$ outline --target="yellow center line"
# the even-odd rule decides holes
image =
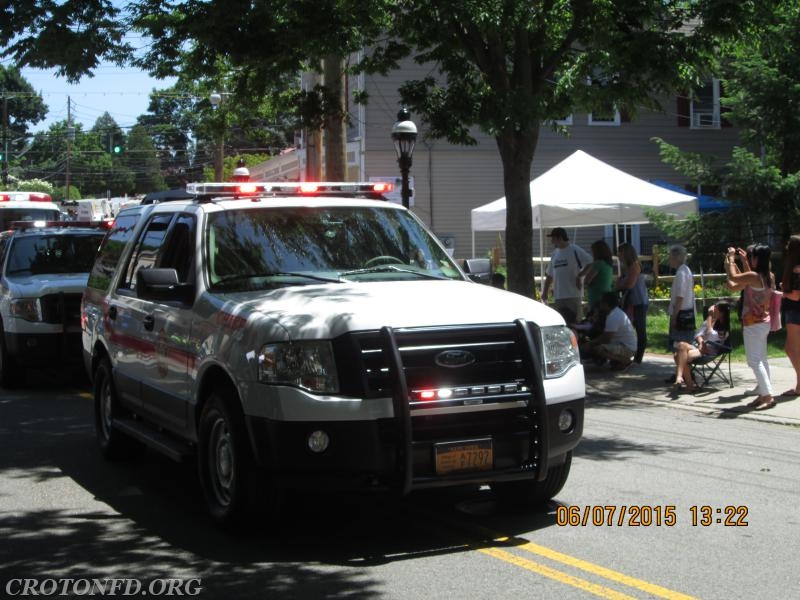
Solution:
[[[516,566],[593,594],[599,597],[614,600],[637,600],[633,597],[606,587],[562,572],[544,565],[524,558],[498,548],[477,548],[480,552]]]
[[[655,596],[669,600],[697,600],[695,597],[671,590],[649,582],[628,576],[624,574],[551,549],[520,538],[513,538],[505,537],[494,540],[498,542],[509,543],[515,547],[566,565],[589,572],[604,578],[648,593]]]

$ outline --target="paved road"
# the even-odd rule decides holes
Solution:
[[[34,378],[26,390],[0,393],[0,586],[15,578],[131,578],[145,586],[171,578],[198,579],[199,598],[671,598],[789,598],[795,596],[800,534],[796,505],[800,487],[800,428],[743,419],[719,419],[713,414],[670,405],[592,394],[587,412],[586,437],[576,455],[570,480],[549,511],[514,513],[499,509],[489,491],[417,494],[404,501],[377,495],[337,496],[318,494],[297,498],[280,526],[257,525],[235,538],[215,530],[204,517],[193,465],[178,465],[151,453],[130,464],[112,465],[101,459],[94,445],[89,395],[60,388],[56,379]],[[736,526],[724,527],[713,512],[709,525],[692,525],[692,505],[698,520],[703,516],[699,507],[735,507]],[[560,519],[588,514],[587,525],[562,525]],[[658,510],[662,522],[673,513],[675,526],[655,524]],[[650,525],[635,526],[637,507],[640,521],[650,513]],[[614,509],[611,525],[604,518]]]

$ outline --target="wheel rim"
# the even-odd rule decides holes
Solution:
[[[217,501],[222,507],[230,504],[234,482],[235,464],[235,459],[232,436],[225,420],[220,417],[214,423],[210,431],[209,448],[209,458],[210,482]]]

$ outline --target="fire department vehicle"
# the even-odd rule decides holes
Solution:
[[[207,509],[221,523],[238,521],[252,509],[274,515],[283,491],[328,488],[393,489],[402,494],[423,488],[488,484],[502,499],[537,504],[554,497],[568,478],[572,453],[582,434],[585,382],[574,335],[557,312],[534,300],[468,280],[435,237],[413,213],[382,198],[383,184],[329,183],[222,183],[189,185],[193,198],[139,206],[121,211],[98,254],[84,294],[82,313],[84,362],[93,379],[96,429],[101,451],[110,458],[125,458],[145,444],[176,460],[196,458]]]
[[[96,252],[105,234],[105,230],[87,223],[60,221],[24,221],[11,224],[12,229],[0,232],[0,386],[7,388],[19,384],[27,367],[66,366],[72,364],[80,372],[81,358],[80,302]]]
[[[0,191],[0,231],[7,230],[14,221],[32,221],[36,220],[47,221],[55,221],[61,218],[60,209],[52,200],[49,194],[38,192]]]

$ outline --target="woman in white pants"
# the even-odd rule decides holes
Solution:
[[[772,295],[775,291],[775,279],[770,267],[771,250],[766,244],[756,244],[752,249],[750,255],[749,271],[741,269],[736,259],[746,260],[747,253],[741,249],[728,248],[725,263],[725,267],[728,278],[728,285],[735,290],[743,290],[743,309],[742,314],[743,338],[747,362],[756,377],[758,397],[747,405],[757,410],[771,409],[775,404],[771,382],[767,351],[767,339],[770,329],[770,319],[769,308]]]

